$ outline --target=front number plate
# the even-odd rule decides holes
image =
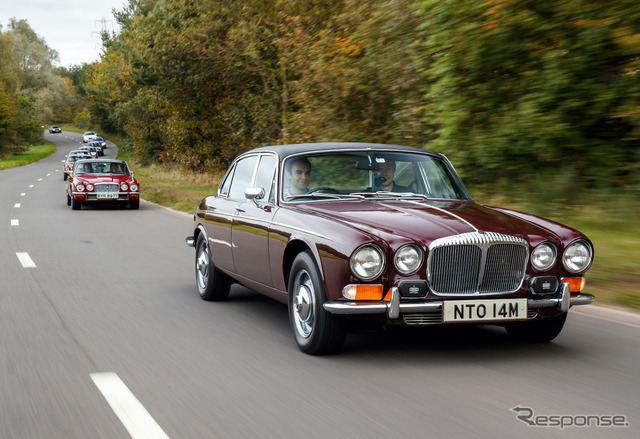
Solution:
[[[445,301],[443,305],[443,322],[447,323],[462,322],[480,322],[515,320],[526,320],[527,316],[527,299],[510,299],[508,300],[475,300],[453,301]]]
[[[119,194],[117,193],[98,193],[97,196],[98,199],[117,199]]]

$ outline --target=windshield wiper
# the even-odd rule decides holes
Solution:
[[[426,200],[430,198],[425,195],[421,194],[417,194],[409,192],[402,192],[379,191],[375,192],[362,192],[352,193],[348,195],[367,197],[384,198],[405,198],[403,197],[412,198],[420,198]]]
[[[308,194],[291,195],[284,198],[284,201],[290,201],[295,199],[312,198],[323,198],[333,199],[356,198],[365,198],[359,194],[342,194],[320,193],[310,193]]]

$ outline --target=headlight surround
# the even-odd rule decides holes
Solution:
[[[397,271],[405,275],[411,274],[418,270],[422,264],[423,258],[423,252],[421,248],[414,244],[408,244],[399,248],[396,252],[394,258],[394,265]]]
[[[89,191],[93,191],[94,189],[94,185],[92,184],[87,184],[86,186],[86,190]]]
[[[127,191],[129,188],[128,184],[124,183],[123,182],[120,186],[120,187],[122,191]]]
[[[85,191],[85,187],[84,184],[80,183],[79,182],[76,186],[76,190],[80,192],[81,192]]]
[[[134,183],[130,185],[130,190],[134,192],[137,192],[138,190],[138,185]]]
[[[582,239],[579,239],[570,244],[565,250],[563,256],[563,265],[568,271],[575,274],[583,272],[588,269],[592,262],[593,252],[591,245],[586,241]]]
[[[554,244],[547,242],[539,244],[532,252],[530,258],[532,266],[537,270],[542,271],[546,270],[550,268],[555,264],[557,256],[557,252],[556,248]]]
[[[385,259],[384,254],[378,246],[371,244],[366,244],[355,250],[350,259],[350,267],[353,274],[357,277],[363,280],[372,280],[379,276],[383,271],[385,264]]]

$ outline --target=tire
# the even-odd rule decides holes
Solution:
[[[67,192],[66,196],[66,200],[67,206],[70,206],[72,202],[71,203],[71,198]]]
[[[75,198],[71,197],[71,204],[72,210],[80,210],[81,208],[81,203],[76,200]]]
[[[229,278],[219,271],[215,266],[211,257],[209,248],[204,234],[202,232],[198,237],[196,246],[195,267],[196,284],[201,298],[206,301],[221,301],[227,299],[231,284]]]
[[[296,343],[303,352],[313,355],[318,355],[334,353],[342,349],[347,333],[347,323],[344,317],[329,313],[324,309],[323,304],[326,300],[326,294],[319,270],[309,250],[301,253],[294,260],[290,273],[289,284],[289,295],[288,304],[290,321]]]
[[[130,209],[135,210],[139,209],[140,201],[138,198],[137,200],[133,201],[132,200],[129,204]]]
[[[557,316],[536,321],[526,322],[517,322],[506,325],[505,327],[509,335],[517,341],[529,343],[545,343],[550,341],[557,337],[563,329],[568,313],[565,312]]]

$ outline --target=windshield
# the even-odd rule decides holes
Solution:
[[[471,200],[470,195],[449,163],[440,157],[435,155],[401,152],[367,151],[347,151],[343,152],[331,152],[291,157],[285,161],[282,179],[282,196],[284,201],[304,201],[317,199],[367,197],[383,198],[414,197],[441,199]]]
[[[104,162],[77,162],[75,173],[79,175],[86,174],[110,174],[125,175],[129,174],[127,167],[124,163]]]

